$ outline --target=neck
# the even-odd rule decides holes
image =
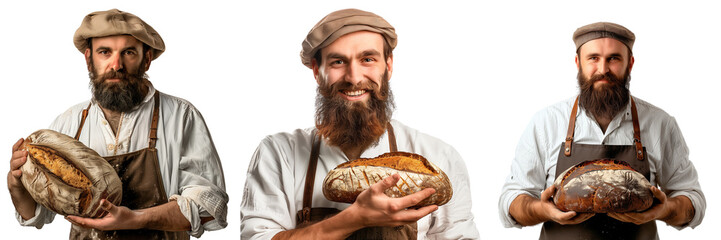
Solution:
[[[360,148],[359,148],[356,148],[352,149],[341,149],[349,160],[354,160],[360,158],[361,153],[365,150]]]
[[[597,122],[601,128],[602,132],[605,133],[608,127],[608,126],[612,120],[611,118],[596,116],[598,115],[594,115],[595,118]]]
[[[110,126],[114,134],[117,135],[120,121],[122,113],[120,112],[109,110],[100,106],[105,118]]]

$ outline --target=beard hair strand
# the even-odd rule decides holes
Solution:
[[[587,110],[587,114],[591,114],[597,118],[602,118],[613,119],[613,117],[625,108],[629,101],[630,97],[629,82],[630,84],[630,72],[628,68],[622,79],[609,71],[605,75],[597,74],[592,75],[590,79],[586,78],[583,74],[582,68],[579,67],[578,76],[577,76],[580,92],[579,103],[583,108]],[[606,85],[599,88],[594,88],[594,83],[604,78],[609,82]]]

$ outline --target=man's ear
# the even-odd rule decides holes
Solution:
[[[91,54],[91,50],[90,48],[86,48],[84,52],[84,56],[85,58],[86,64],[88,71],[91,71],[91,58],[90,60]]]
[[[153,58],[153,51],[151,50],[149,50],[145,52],[145,54],[147,57],[148,61],[146,61],[145,66],[143,66],[145,71],[148,71],[149,68]]]
[[[311,58],[311,66],[313,73],[315,79],[318,85],[322,84],[321,83],[319,74],[319,64],[314,57],[312,60]]]
[[[393,69],[393,55],[391,55],[386,59],[386,63],[388,72],[388,80],[390,81],[392,75]]]
[[[579,68],[579,56],[577,55],[575,55],[574,59],[577,69]]]
[[[631,56],[629,64],[628,71],[630,72],[634,64],[635,60],[633,56]]]

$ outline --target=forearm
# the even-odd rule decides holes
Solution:
[[[514,218],[515,221],[524,226],[529,226],[548,221],[550,219],[543,214],[540,207],[538,207],[541,203],[540,199],[524,194],[520,194],[513,200],[510,206],[509,211],[510,215]]]
[[[684,196],[676,196],[668,199],[669,208],[670,210],[667,216],[660,219],[670,225],[677,226],[682,226],[689,223],[693,218],[695,214],[695,210],[691,201],[688,197]]]
[[[190,231],[190,223],[182,213],[176,201],[170,201],[170,202],[150,208],[140,210],[136,211],[139,213],[138,218],[141,228],[168,231]]]
[[[26,190],[24,193],[18,193],[16,197],[16,194],[11,194],[11,198],[13,203],[16,210],[24,220],[32,219],[35,215],[36,203]]]
[[[332,217],[326,219],[319,222],[303,228],[284,231],[277,234],[271,239],[275,240],[296,239],[344,239],[350,236],[354,232],[362,228],[357,219],[359,219],[354,212],[353,206],[352,206]]]

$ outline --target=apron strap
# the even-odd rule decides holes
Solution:
[[[79,137],[81,133],[83,127],[88,114],[89,108],[91,107],[92,103],[92,101],[91,101],[88,106],[87,108],[83,109],[81,119],[81,121],[75,136],[74,138],[75,140],[79,140]]]
[[[154,104],[153,113],[150,131],[149,136],[149,148],[155,148],[156,142],[158,138],[157,137],[157,130],[159,115],[159,91],[156,90],[154,94]]]
[[[387,123],[387,127],[389,142],[389,146],[390,152],[397,152],[397,146],[394,131],[392,126],[390,122]]]
[[[644,160],[643,146],[641,140],[640,130],[640,126],[638,120],[638,115],[635,102],[633,98],[634,97],[630,97],[631,101],[631,105],[632,119],[634,131],[634,141],[636,149],[636,154],[637,158],[640,162]]]
[[[636,149],[636,155],[638,160],[643,161],[644,159],[643,146],[641,141],[640,128],[636,106],[634,99],[630,96],[631,105],[632,119],[634,131],[634,142]],[[573,139],[575,127],[575,122],[577,113],[578,105],[578,101],[579,97],[577,97],[574,103],[571,115],[569,120],[569,124],[564,146],[564,156],[571,156],[571,150]]]
[[[577,113],[579,96],[578,95],[576,99],[574,102],[571,115],[570,114],[569,124],[564,146],[564,155],[567,156],[571,156],[571,149],[574,135],[575,127],[575,122]]]
[[[298,219],[305,223],[310,223],[310,213],[312,206],[312,200],[315,177],[315,173],[317,168],[317,163],[319,156],[319,151],[321,142],[318,138],[317,131],[314,130],[312,134],[312,148],[309,160],[308,169],[307,168],[305,183],[303,197],[303,207],[299,214]]]

